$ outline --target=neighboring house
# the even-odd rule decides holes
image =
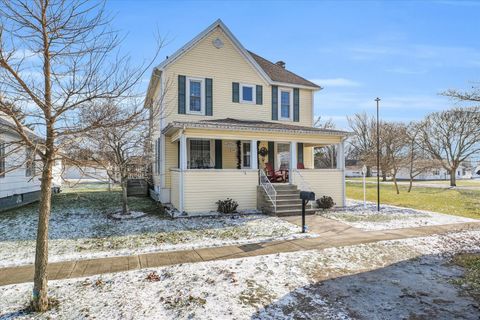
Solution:
[[[415,177],[415,180],[450,180],[450,172],[441,166],[439,166],[429,169]],[[460,165],[456,172],[456,179],[470,179],[471,175],[468,170],[464,166]],[[399,168],[397,175],[397,180],[410,180],[409,170],[406,168]]]
[[[36,201],[39,199],[40,191],[40,181],[38,177],[38,168],[33,160],[33,151],[19,143],[20,139],[19,135],[13,130],[14,126],[4,114],[0,114],[0,211],[5,210]],[[25,131],[34,139],[40,140],[41,138],[36,136],[32,131],[25,127]]]
[[[238,201],[240,210],[257,208],[276,214],[298,214],[300,209],[298,189],[315,191],[317,198],[325,195],[332,196],[339,207],[345,205],[344,160],[344,142],[347,132],[314,128],[314,94],[320,87],[288,70],[284,62],[273,63],[244,48],[222,21],[218,20],[155,68],[152,74],[146,98],[146,108],[160,108],[163,112],[152,122],[151,137],[155,152],[153,171],[153,196],[165,203],[169,203],[180,211],[190,213],[217,210],[216,201],[231,198]],[[314,169],[313,147],[335,145],[338,149],[337,169]],[[282,172],[264,171],[267,166]],[[285,180],[289,183],[271,183],[266,175],[275,182]]]
[[[104,166],[102,166],[97,163],[93,161],[81,161],[81,164],[77,163],[74,164],[67,161],[64,164],[64,170],[62,174],[64,180],[73,183],[98,182],[109,182],[109,177],[107,171]]]

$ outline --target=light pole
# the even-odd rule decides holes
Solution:
[[[379,213],[380,209],[380,140],[379,119],[379,103],[381,99],[377,97],[375,100],[376,101],[377,113],[377,120],[376,118],[377,124],[377,173],[377,210]]]

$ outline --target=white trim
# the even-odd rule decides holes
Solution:
[[[256,104],[256,85],[252,84],[239,83],[239,88],[240,86],[239,90],[240,100],[239,98],[240,103],[249,104]],[[252,88],[252,101],[244,100],[243,99],[243,88],[246,87]]]
[[[251,165],[248,167],[247,168],[244,164],[244,156],[245,156],[244,152],[244,148],[243,144],[246,143],[247,143],[251,144],[251,140],[241,140],[240,148],[241,158],[241,169],[251,169],[252,167],[252,163],[249,164]],[[252,147],[250,144],[249,148],[250,156],[250,162],[251,162],[252,155],[251,153],[252,151]]]
[[[179,194],[179,209],[180,213],[183,213],[184,209],[184,172],[187,168],[186,155],[186,136],[182,133],[180,137],[180,145],[179,143],[180,151],[180,167]]]
[[[186,77],[186,90],[185,94],[186,98],[186,114],[197,115],[205,115],[205,79],[203,78],[191,77]],[[201,110],[199,111],[191,111],[190,108],[190,83],[191,81],[200,82],[201,90],[201,97],[200,95],[201,103]]]
[[[278,88],[278,120],[281,121],[293,121],[293,88],[289,88],[281,87],[283,88]],[[281,99],[281,95],[282,91],[285,92],[289,92],[290,98],[290,102],[289,109],[290,107],[289,113],[289,117],[287,118],[281,116],[282,106]]]
[[[258,157],[257,140],[250,140],[250,168],[253,169],[258,169],[258,161],[259,163]]]

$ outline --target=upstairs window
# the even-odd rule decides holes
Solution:
[[[187,113],[194,114],[205,114],[205,100],[204,91],[205,93],[204,79],[191,78],[187,78]]]
[[[249,103],[254,104],[256,103],[255,86],[253,85],[245,84],[241,84],[240,87],[240,91],[241,103]]]
[[[293,101],[293,97],[292,90],[288,89],[280,89],[279,92],[279,99],[280,103],[279,114],[279,119],[284,120],[291,120]]]

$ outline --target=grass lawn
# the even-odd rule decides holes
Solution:
[[[466,286],[468,292],[476,299],[480,299],[480,253],[462,253],[456,255],[453,260],[454,263],[464,268],[466,273],[462,279],[457,280],[458,284]]]
[[[480,219],[480,191],[474,190],[443,189],[418,187],[414,188],[411,193],[407,193],[407,186],[400,186],[400,195],[396,194],[394,186],[392,185],[381,184],[381,201],[387,204],[417,209],[443,213],[473,218]],[[347,182],[347,197],[352,199],[363,200],[363,189],[362,184]],[[376,184],[367,184],[367,201],[377,201]]]

